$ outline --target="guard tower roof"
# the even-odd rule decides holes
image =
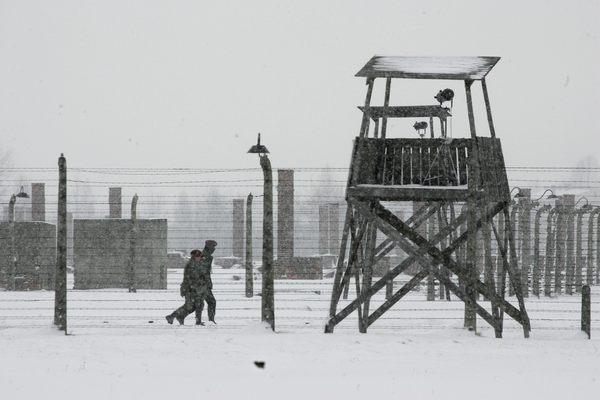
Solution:
[[[479,80],[483,79],[500,59],[500,57],[474,56],[456,57],[457,56],[439,57],[384,56],[373,56],[367,63],[355,76],[359,77],[376,78],[382,77],[416,79],[438,79],[461,80]]]

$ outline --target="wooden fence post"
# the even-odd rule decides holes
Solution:
[[[484,282],[492,287],[490,288],[495,288],[495,282],[492,255],[492,227],[490,219],[487,218],[482,221],[482,237],[484,246],[483,250],[484,256]]]
[[[392,297],[393,293],[393,279],[389,279],[386,283],[386,289],[385,296],[386,300],[390,299]],[[392,268],[390,264],[388,263],[386,274]]]

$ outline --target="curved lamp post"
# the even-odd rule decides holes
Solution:
[[[582,254],[582,225],[583,215],[587,212],[592,210],[593,208],[589,203],[588,199],[583,196],[576,201],[576,205],[582,200],[586,200],[586,204],[577,210],[576,211],[577,220],[576,225],[576,250],[575,275],[575,288],[576,292],[581,292],[582,280],[583,267]],[[568,287],[569,293],[570,295],[572,292],[572,287]]]
[[[263,227],[262,278],[261,319],[269,324],[272,330],[275,330],[274,303],[274,282],[273,259],[273,189],[271,164],[267,155],[269,152],[265,146],[260,144],[260,134],[259,132],[257,144],[252,146],[247,153],[259,155],[260,165],[263,171],[264,180]]]
[[[552,229],[553,221],[558,214],[558,209],[555,205],[549,212],[547,218],[547,225],[546,248],[545,254],[546,254],[544,277],[544,296],[550,297],[552,293],[552,274],[554,270],[555,253],[555,247],[557,228]]]
[[[596,215],[600,213],[600,207],[593,207],[593,208],[589,215],[588,220],[588,232],[587,253],[586,284],[589,285],[593,285],[594,267],[594,248],[593,231],[594,219]],[[595,250],[598,251],[598,246]],[[596,258],[598,255],[596,252]]]
[[[534,262],[532,276],[532,289],[533,295],[539,297],[540,293],[540,285],[541,269],[542,261],[540,255],[540,220],[542,213],[550,210],[552,205],[546,204],[537,210],[535,215],[534,222]]]
[[[551,194],[546,198],[549,199],[557,199],[558,197],[558,196],[554,194],[554,192],[550,189],[546,189],[539,198],[538,198],[533,201],[537,201],[542,199],[546,193],[550,192]]]
[[[521,223],[517,224],[517,215],[519,215],[519,221],[521,218],[521,213],[523,212],[524,204],[513,199],[511,200],[510,213],[510,228],[513,234],[517,235],[517,227],[522,228]],[[510,190],[511,197],[516,188],[517,192],[514,196],[514,198],[523,198],[528,197],[523,194],[521,188],[516,186]],[[522,261],[515,257],[516,263],[514,267],[519,273],[521,281],[523,278]],[[514,295],[514,289],[512,283],[509,286],[509,296]],[[517,249],[516,247],[518,242],[519,241],[515,240],[515,252]],[[525,285],[527,285],[527,283],[525,279]],[[527,288],[527,286],[523,287]],[[508,252],[508,246],[507,249]]]
[[[556,207],[552,208],[551,204],[546,204],[536,211],[534,223],[534,263],[532,291],[538,298],[540,295],[540,284],[542,269],[544,267],[544,293],[547,297],[551,295],[551,276],[553,256],[554,246],[554,240],[552,226],[552,221],[556,213]],[[543,267],[540,252],[540,221],[542,213],[549,211],[547,219],[546,258]],[[542,199],[549,191],[550,195],[546,199],[556,199],[558,198],[551,189],[546,189],[541,196],[533,201],[534,207],[538,205],[538,201]]]

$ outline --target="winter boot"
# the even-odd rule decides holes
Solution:
[[[204,326],[205,325],[200,319],[196,319],[196,325],[200,325]]]
[[[174,317],[173,314],[172,314],[165,316],[166,321],[171,325],[173,324]]]

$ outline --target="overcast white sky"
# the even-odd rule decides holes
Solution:
[[[353,76],[372,55],[497,55],[503,58],[487,78],[496,125],[508,165],[573,165],[579,158],[595,154],[600,144],[598,118],[600,90],[600,1],[277,1],[18,1],[0,1],[0,145],[12,152],[14,166],[55,166],[58,154],[63,151],[72,167],[258,167],[256,158],[245,154],[259,130],[271,152],[274,167],[348,166],[352,138],[357,134],[361,117],[355,106],[364,102],[365,82]],[[448,86],[460,90],[455,101],[454,136],[467,136],[462,86],[445,82],[433,83],[401,81],[393,86],[392,104],[428,104],[438,89]],[[396,123],[389,136],[414,136],[412,129]],[[380,89],[374,93],[374,103],[383,101]],[[481,100],[477,85],[475,102]],[[488,134],[479,124],[481,134]]]

